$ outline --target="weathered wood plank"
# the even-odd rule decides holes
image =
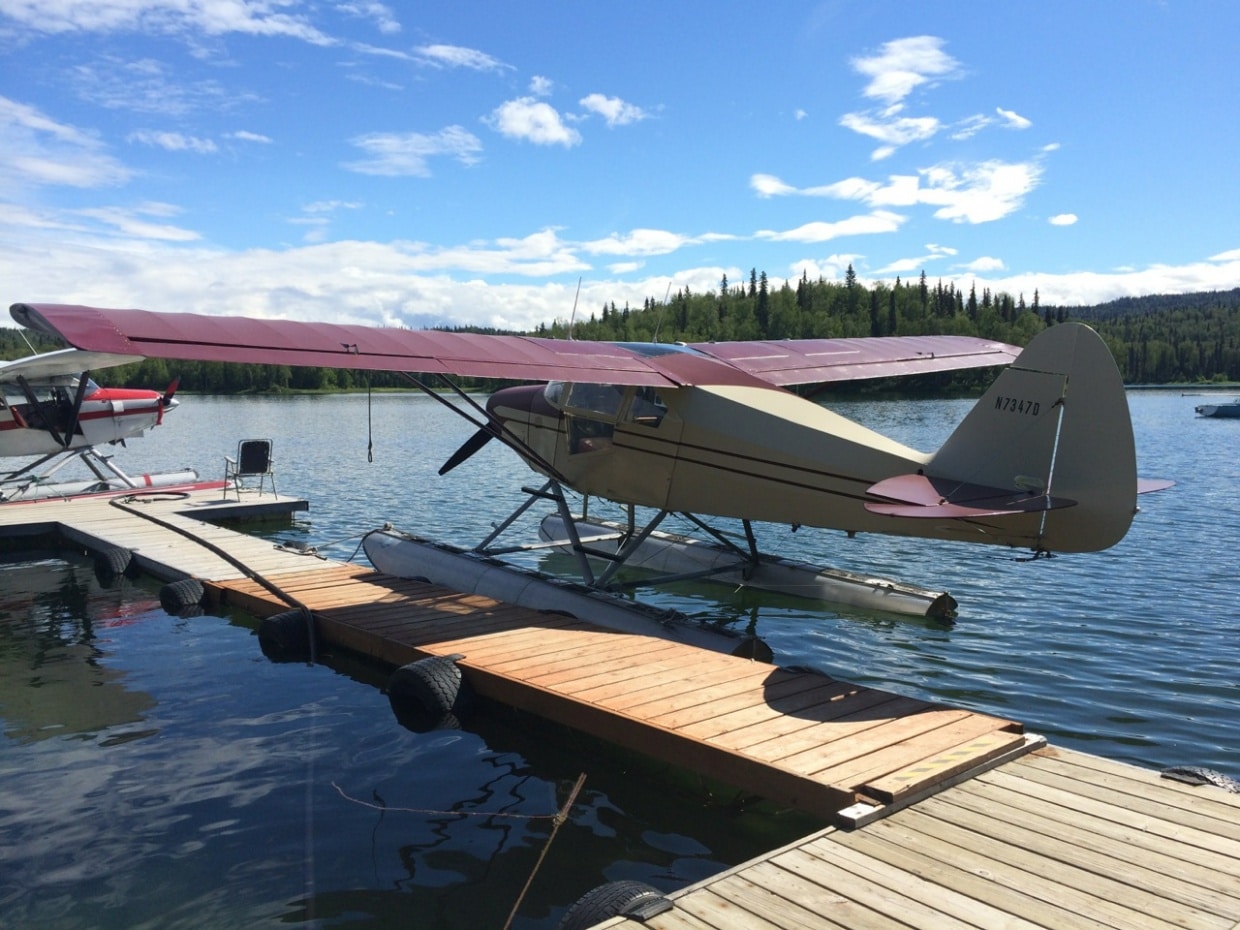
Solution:
[[[1240,902],[1235,895],[1237,859],[1215,851],[1193,848],[1191,860],[1175,853],[1175,849],[1142,831],[1120,827],[1109,821],[1065,811],[1058,804],[1036,801],[1002,784],[1003,778],[992,782],[979,779],[946,797],[948,803],[979,816],[1000,819],[1015,830],[1031,832],[1071,846],[1071,855],[1088,867],[1122,873],[1126,880],[1136,880],[1146,889],[1155,890],[1160,896],[1240,921]]]

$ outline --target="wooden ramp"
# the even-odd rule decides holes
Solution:
[[[888,930],[892,928],[1061,928],[1065,930],[1188,928],[1195,930],[1240,929],[1240,796],[1212,786],[1194,787],[1163,779],[1153,772],[1066,750],[1043,748],[854,831],[831,828],[669,896],[675,907],[643,922],[617,917],[599,925],[614,930],[805,930]]]
[[[647,635],[617,632],[562,614],[540,612],[352,566],[326,567],[265,579],[314,613],[319,638],[396,666],[430,655],[463,655],[458,664],[478,693],[828,819],[859,800],[895,806],[992,760],[1024,750],[1022,727],[1014,722],[866,688],[814,673],[788,670]],[[289,609],[262,585],[239,578],[210,586],[220,600],[261,617]]]

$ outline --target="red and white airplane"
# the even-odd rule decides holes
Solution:
[[[99,387],[90,376],[90,371],[140,360],[132,356],[91,352],[71,348],[0,363],[0,456],[36,459],[7,472],[0,470],[0,500],[9,499],[11,489],[35,479],[44,479],[72,458],[80,458],[102,479],[99,467],[104,460],[94,452],[96,447],[122,442],[160,424],[165,413],[179,405],[174,396],[175,382],[164,391]],[[65,460],[49,466],[56,458]]]
[[[490,438],[498,438],[554,484],[633,506],[681,513],[770,522],[1028,548],[1035,553],[1100,551],[1123,539],[1137,510],[1137,494],[1170,484],[1138,481],[1133,433],[1122,380],[1105,342],[1088,326],[1069,322],[1048,328],[1024,349],[970,337],[940,336],[695,344],[621,344],[56,305],[13,304],[16,321],[87,352],[124,356],[349,368],[536,381],[537,385],[500,390],[485,406],[458,408],[479,430],[447,464],[451,468]],[[785,388],[796,385],[998,365],[1007,366],[941,448],[932,454],[915,450],[854,423]]]

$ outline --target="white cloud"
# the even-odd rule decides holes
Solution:
[[[394,13],[387,5],[371,0],[365,2],[353,2],[337,3],[335,9],[345,14],[373,21],[381,33],[389,35],[401,32],[401,26]]]
[[[132,177],[132,171],[107,153],[104,146],[95,135],[52,119],[34,107],[0,96],[0,137],[6,141],[0,148],[0,191],[17,191],[38,186],[65,186],[81,188],[93,188],[122,185]]]
[[[869,115],[857,113],[848,113],[840,118],[839,125],[884,143],[888,147],[896,147],[931,138],[942,128],[940,121],[934,117],[891,117],[876,119]]]
[[[963,270],[978,273],[989,273],[1006,270],[1006,266],[1002,259],[989,256],[982,256],[959,267]]]
[[[664,230],[648,229],[635,229],[623,235],[615,234],[607,238],[581,243],[583,250],[591,254],[639,255],[644,256],[669,254],[687,245],[692,244],[694,240],[690,237]]]
[[[229,134],[229,138],[235,139],[239,141],[256,143],[261,144],[269,144],[274,141],[268,136],[243,130],[239,130]]]
[[[750,186],[760,197],[787,196],[825,197],[859,201],[873,208],[908,208],[920,205],[937,206],[934,217],[955,222],[982,223],[1007,216],[1021,206],[1026,195],[1039,184],[1042,168],[1034,162],[1016,163],[988,161],[968,164],[940,164],[923,170],[917,175],[890,175],[885,183],[853,177],[826,185],[798,189],[771,175],[755,173],[750,180]]]
[[[332,213],[342,210],[353,210],[360,209],[362,204],[355,201],[347,201],[332,200],[328,201],[318,201],[307,204],[302,208],[304,213],[309,214],[317,214]]]
[[[865,96],[878,99],[889,105],[899,103],[919,86],[936,79],[954,76],[960,71],[958,62],[942,50],[943,40],[933,36],[919,36],[895,40],[884,44],[877,55],[853,58],[852,63],[853,69],[871,79],[863,91]]]
[[[1051,225],[1060,226],[1069,226],[1078,223],[1078,218],[1075,214],[1069,213],[1065,213],[1050,217],[1048,221]]]
[[[502,71],[510,67],[492,56],[478,50],[446,44],[433,44],[419,47],[415,51],[425,63],[440,67],[461,67],[479,71]]]
[[[580,133],[565,125],[558,111],[550,105],[531,97],[523,97],[505,102],[495,109],[485,122],[504,136],[541,145],[562,145],[567,148],[580,144],[582,140]]]
[[[13,21],[31,31],[46,33],[101,33],[130,32],[188,37],[201,34],[216,36],[234,33],[251,35],[288,37],[323,46],[334,45],[335,41],[312,25],[306,17],[279,11],[285,4],[274,2],[184,2],[180,0],[4,0],[3,13]]]
[[[940,207],[934,214],[936,218],[973,224],[993,221],[1011,214],[1023,204],[1025,196],[1039,185],[1042,173],[1041,167],[1033,163],[1011,163],[990,161],[960,166],[940,165],[920,172],[927,183],[919,196],[920,202]]]
[[[627,125],[647,118],[646,112],[638,106],[628,103],[617,97],[608,97],[599,93],[594,93],[582,98],[579,102],[582,107],[603,116],[609,127]]]
[[[228,112],[257,99],[254,94],[227,87],[216,80],[188,81],[165,64],[150,58],[128,59],[108,55],[93,61],[76,63],[65,75],[77,96],[107,109],[159,115],[165,117],[180,117],[193,111]]]
[[[905,221],[905,217],[886,211],[876,211],[868,215],[861,215],[834,222],[811,222],[790,230],[779,232],[764,230],[755,233],[755,238],[778,242],[792,241],[810,243],[822,242],[846,236],[896,232]]]
[[[804,260],[796,263],[790,268],[792,278],[798,280],[805,274],[812,281],[821,278],[829,281],[843,278],[849,266],[859,262],[862,256],[855,254],[835,254],[821,259],[813,260]]]
[[[0,278],[17,298],[215,314],[225,308],[244,315],[391,325],[473,324],[527,330],[570,314],[577,277],[585,275],[579,306],[599,306],[612,301],[639,307],[646,297],[662,298],[669,284],[698,293],[716,289],[723,274],[735,282],[747,276],[749,266],[683,266],[677,271],[628,280],[614,278],[637,271],[637,261],[617,261],[600,278],[580,256],[585,246],[561,239],[554,229],[525,236],[439,249],[423,243],[339,241],[290,247],[230,251],[193,245],[194,233],[152,220],[176,209],[158,205],[97,211],[94,216],[47,214],[0,203]],[[1230,289],[1240,277],[1240,248],[1218,253],[1208,261],[1105,273],[1025,274],[993,278],[978,268],[977,287],[1030,297],[1037,288],[1043,303],[1070,305],[1100,303],[1120,296]],[[841,254],[791,263],[793,285],[804,269],[813,277],[839,278],[849,263],[860,269],[860,255]],[[928,263],[952,255],[951,249],[930,244],[925,255],[892,264],[877,273],[892,276],[918,273]],[[519,284],[489,278],[522,275],[539,283]],[[637,229],[616,241],[642,241]],[[83,225],[89,221],[106,226],[108,235]],[[703,234],[687,242],[719,238]],[[307,219],[329,215],[308,212]]]
[[[353,145],[363,150],[369,157],[362,160],[344,163],[343,167],[361,174],[385,176],[409,176],[430,177],[429,159],[442,156],[454,158],[462,164],[469,165],[477,163],[483,145],[476,136],[459,126],[449,126],[433,134],[411,133],[370,133],[350,140]]]
[[[750,180],[750,185],[759,197],[767,198],[799,193],[796,189],[773,175],[763,174],[753,174]]]
[[[185,135],[180,133],[166,131],[140,130],[127,135],[127,141],[139,143],[175,152],[192,152],[200,154],[209,154],[218,151],[215,141]]]
[[[1002,108],[996,108],[996,112],[1002,117],[1006,125],[1010,128],[1023,130],[1032,127],[1032,121],[1010,110],[1006,110]]]
[[[179,214],[179,209],[169,204],[157,203],[148,203],[135,208],[110,207],[85,209],[73,211],[75,215],[94,220],[130,239],[163,241],[168,242],[191,242],[201,238],[197,232],[170,224],[153,222],[145,217],[165,218]]]

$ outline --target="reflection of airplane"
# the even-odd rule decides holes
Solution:
[[[1099,336],[1083,324],[1057,324],[1023,349],[972,338],[944,336],[677,345],[615,344],[64,306],[15,304],[11,311],[17,321],[84,350],[140,356],[414,372],[548,382],[499,390],[483,408],[458,409],[480,429],[443,468],[452,468],[491,438],[499,438],[554,486],[657,510],[659,515],[632,537],[638,545],[667,513],[678,512],[742,519],[755,557],[748,520],[1021,547],[1039,553],[1105,550],[1124,537],[1134,516],[1139,487],[1132,430],[1122,382],[1108,349]],[[937,453],[919,453],[784,389],[791,385],[900,375],[1009,364]]]
[[[99,467],[106,466],[116,474],[116,469],[93,451],[95,447],[137,436],[161,422],[165,411],[176,407],[175,382],[163,393],[151,390],[102,388],[90,378],[89,371],[139,360],[131,356],[66,349],[0,363],[0,457],[38,457],[36,461],[0,476],[0,500],[9,499],[17,485],[43,479],[73,458],[81,458],[102,480],[106,480]],[[65,460],[41,472],[37,471],[59,456]]]

